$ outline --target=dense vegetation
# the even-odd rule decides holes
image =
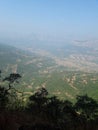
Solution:
[[[43,87],[40,88],[30,96],[26,99],[24,96],[24,93],[16,89],[17,83],[18,85],[20,78],[21,80],[21,75],[17,73],[12,73],[8,76],[6,77],[2,77],[2,73],[0,70],[0,130],[98,130],[98,102],[87,95],[83,95],[79,96],[79,94],[76,98],[76,102],[74,103],[73,103],[68,100],[61,100],[59,99],[55,96],[50,96],[47,90]]]

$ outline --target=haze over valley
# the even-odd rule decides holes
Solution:
[[[1,0],[0,3],[0,130],[98,130],[98,0]]]
[[[75,99],[76,95],[87,94],[95,98],[97,98],[98,97],[97,93],[98,75],[98,52],[96,48],[85,46],[71,44],[59,46],[60,45],[54,46],[55,45],[48,46],[48,47],[44,45],[38,48],[38,46],[33,48],[33,44],[24,46],[19,48],[19,46],[15,47],[8,45],[4,44],[0,44],[0,67],[4,75],[8,75],[10,73],[19,73],[22,75],[22,79],[20,85],[17,86],[19,90],[23,91],[24,92],[26,97],[27,97],[36,91],[38,88],[43,87],[47,89],[51,94],[51,95],[55,95],[62,99],[66,99],[73,100]]]

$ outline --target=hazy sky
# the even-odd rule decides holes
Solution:
[[[20,38],[38,38],[42,40],[53,39],[61,40],[70,39],[96,39],[98,35],[98,0],[0,0],[0,38],[13,38],[11,39]]]

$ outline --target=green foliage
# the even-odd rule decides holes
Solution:
[[[13,74],[10,74],[10,76],[4,78],[3,81],[9,81],[10,83],[11,84],[15,82],[19,83],[18,82],[18,79],[21,78],[20,74],[15,73],[11,73]]]
[[[20,92],[14,87],[14,83],[19,83],[19,79],[21,78],[20,74],[16,73],[13,73],[11,74],[7,77],[6,76],[3,80],[2,78],[2,74],[0,78],[1,78],[0,84],[1,82],[0,91],[0,108],[4,108],[2,109],[7,108],[7,109],[11,108],[12,110],[12,107],[16,109],[16,107],[18,107],[19,103],[17,106],[16,104],[21,101],[18,101],[18,93],[22,93]],[[5,83],[5,81],[8,81],[8,83]]]
[[[27,110],[31,111],[32,115],[32,116],[36,116],[37,119],[40,124],[39,119],[40,118],[45,121],[45,119],[49,121],[47,122],[51,122],[57,127],[61,130],[64,129],[64,130],[66,129],[70,130],[74,129],[79,130],[79,126],[80,127],[83,129],[89,130],[91,126],[89,126],[94,124],[97,120],[98,114],[98,105],[97,101],[86,95],[81,96],[77,96],[77,101],[73,106],[73,103],[67,100],[61,101],[63,100],[59,100],[56,96],[48,97],[47,98],[47,94],[43,96],[42,96],[44,91],[47,92],[48,91],[44,89],[44,90],[41,88],[40,91],[36,92],[35,94],[30,97],[30,101],[32,101],[31,106],[29,105],[28,107],[30,108]],[[81,127],[81,123],[83,123],[82,125]],[[89,124],[90,123],[92,124]]]
[[[6,105],[7,106],[9,99],[8,100],[9,92],[6,90],[8,89],[4,89],[6,88],[0,86],[0,109],[5,109]]]
[[[96,122],[98,122],[98,102],[92,98],[87,95],[79,96],[77,96],[75,104],[68,100],[61,100],[55,96],[50,96],[46,88],[42,87],[37,90],[36,91],[33,95],[29,96],[29,101],[25,100],[27,101],[27,104],[24,108],[24,105],[20,97],[19,99],[18,96],[19,92],[16,88],[15,90],[13,84],[18,82],[16,81],[22,77],[20,75],[16,73],[16,74],[13,73],[8,76],[4,78],[3,82],[8,81],[8,87],[10,83],[12,85],[8,89],[1,85],[0,88],[0,111],[5,111],[9,112],[9,110],[13,111],[15,113],[15,117],[17,117],[17,111],[18,113],[20,112],[24,114],[23,118],[22,116],[21,119],[25,121],[24,127],[25,126],[25,128],[33,128],[40,130],[41,128],[47,130],[50,128],[54,130],[73,130],[73,129],[77,130],[81,130],[80,128],[87,130],[91,129],[92,130],[96,127],[97,129]],[[27,120],[28,126],[28,127],[25,125],[26,123]],[[36,122],[32,123],[32,120]],[[96,125],[95,126],[95,127],[92,126]],[[1,128],[1,123],[0,126]],[[45,127],[43,126],[46,125]],[[39,128],[37,127],[40,126]],[[81,125],[82,123],[82,127]]]
[[[95,100],[90,97],[86,96],[88,95],[85,95],[81,96],[77,96],[77,101],[75,105],[76,108],[80,113],[81,114],[85,116],[85,118],[89,120],[89,119],[93,119],[96,115],[97,113],[98,115],[98,104]]]

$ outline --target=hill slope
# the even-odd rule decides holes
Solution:
[[[41,51],[37,52],[37,53],[33,51],[33,53],[27,51],[28,49],[25,51],[6,45],[4,45],[0,44],[0,68],[3,72],[3,74],[7,75],[10,73],[20,73],[22,76],[21,84],[16,87],[22,91],[24,91],[26,96],[33,93],[34,91],[40,87],[44,87],[52,94],[64,99],[65,98],[72,100],[74,100],[76,95],[86,93],[94,98],[98,98],[98,89],[97,91],[98,83],[98,73],[96,72],[92,72],[80,71],[77,69],[73,68],[73,66],[65,66],[61,64],[63,62],[59,61],[60,62],[59,64],[57,63],[59,59],[60,58],[55,57],[51,57],[49,54],[45,55],[41,55],[42,53]]]

